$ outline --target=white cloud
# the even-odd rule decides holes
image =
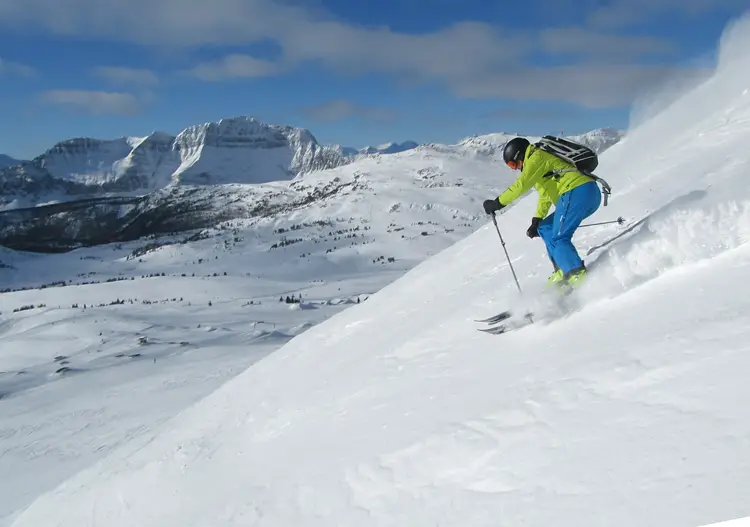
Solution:
[[[555,28],[540,31],[540,46],[546,53],[575,54],[612,58],[633,57],[644,55],[670,53],[677,51],[674,43],[658,37],[642,36],[629,36],[606,34],[599,33],[581,28]]]
[[[159,78],[155,73],[149,70],[145,69],[122,67],[107,67],[103,66],[94,69],[93,74],[98,77],[103,79],[111,83],[116,84],[142,86],[154,86],[159,84]]]
[[[490,98],[497,97],[519,100],[538,100],[551,99],[550,87],[555,93],[555,99],[575,103],[587,108],[602,108],[628,104],[641,94],[664,82],[685,69],[661,66],[652,66],[636,64],[616,64],[596,63],[548,68],[519,68],[508,74],[488,73],[484,78],[456,82],[453,87],[459,95],[469,98]],[[697,69],[689,69],[693,72]]]
[[[141,109],[141,101],[131,93],[78,90],[50,90],[41,94],[40,99],[44,103],[68,108],[76,111],[93,115],[122,115],[127,116],[137,114]]]
[[[25,77],[32,77],[36,75],[36,70],[29,66],[5,60],[0,56],[0,75],[7,74],[11,75],[15,75]]]
[[[184,73],[206,81],[218,81],[235,78],[245,78],[262,77],[274,75],[279,72],[279,67],[271,62],[255,58],[249,55],[233,54],[216,61],[202,63]]]
[[[315,120],[327,122],[337,121],[353,117],[357,117],[369,119],[386,121],[394,119],[396,115],[394,111],[390,109],[357,105],[350,101],[342,99],[336,99],[318,105],[305,107],[301,109],[302,113]]]
[[[55,0],[0,0],[0,23],[14,28],[39,28],[63,35],[98,37],[143,44],[159,44],[180,47],[209,44],[238,44],[252,42],[262,38],[277,36],[286,19],[294,25],[300,21],[307,21],[310,15],[308,10],[272,0],[213,0],[209,2],[178,0],[109,0],[69,0],[62,2]]]
[[[375,27],[360,27],[335,18],[320,9],[310,10],[308,2],[261,0],[216,0],[186,4],[185,0],[107,0],[73,0],[63,3],[53,0],[0,0],[0,24],[41,29],[61,34],[120,40],[142,44],[182,48],[274,42],[280,47],[281,60],[276,64],[238,53],[217,61],[200,64],[184,73],[209,81],[275,75],[302,62],[311,62],[342,74],[384,73],[410,83],[440,83],[449,87],[459,96],[477,97],[560,100],[600,105],[608,101],[627,103],[634,94],[664,73],[664,68],[635,64],[632,59],[673,52],[673,44],[655,37],[606,34],[582,28],[554,28],[543,30],[500,29],[482,22],[459,22],[437,31],[411,34]],[[619,16],[616,10],[655,12],[651,4],[685,10],[708,9],[711,2],[727,5],[739,0],[611,0],[604,9],[593,10],[594,17]],[[554,68],[530,69],[524,65],[543,56],[558,64],[573,54],[577,63]]]

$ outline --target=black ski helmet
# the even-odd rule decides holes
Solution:
[[[525,153],[530,144],[528,140],[522,137],[516,137],[505,144],[503,151],[503,159],[506,164],[516,163],[524,158]]]

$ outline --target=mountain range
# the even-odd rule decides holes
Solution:
[[[82,246],[136,239],[145,236],[205,228],[224,220],[272,215],[336,193],[354,184],[354,177],[371,158],[410,155],[429,157],[429,152],[449,152],[463,156],[483,157],[498,161],[499,151],[511,136],[500,133],[468,137],[454,145],[403,143],[390,143],[357,151],[336,145],[321,145],[309,130],[285,125],[266,124],[250,116],[240,116],[188,127],[175,136],[158,131],[144,137],[126,137],[115,139],[74,138],[62,141],[34,159],[0,169],[0,244],[17,249],[37,251],[60,251]],[[620,140],[622,133],[612,129],[598,129],[573,138],[602,152]],[[332,172],[339,167],[347,167],[344,171]],[[310,180],[310,173],[321,175]]]

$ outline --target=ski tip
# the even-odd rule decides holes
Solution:
[[[492,323],[499,322],[506,319],[511,317],[512,313],[509,311],[505,311],[496,315],[483,319],[475,320],[475,322],[480,323]]]
[[[505,326],[496,326],[498,327],[484,328],[479,328],[478,331],[494,335],[501,334],[507,331],[507,327]]]

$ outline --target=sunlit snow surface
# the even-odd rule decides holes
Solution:
[[[28,461],[7,468],[20,483],[38,470],[57,469],[66,456],[65,443],[43,442],[44,448],[61,450],[34,465],[37,428],[51,422],[49,434],[73,435],[105,416],[85,406],[120,391],[121,426],[100,428],[117,436],[105,457],[93,455],[101,441],[93,440],[85,454],[98,460],[39,497],[15,518],[14,526],[331,526],[466,526],[527,525],[687,526],[708,524],[750,515],[750,386],[746,380],[750,362],[750,185],[746,184],[750,166],[750,79],[747,54],[750,26],[747,19],[724,41],[718,73],[604,154],[599,172],[617,189],[609,206],[594,217],[601,220],[627,216],[629,225],[582,229],[576,239],[593,273],[588,284],[567,307],[574,311],[562,320],[541,317],[532,325],[499,337],[479,333],[473,320],[512,306],[530,305],[543,314],[559,310],[539,293],[550,270],[539,241],[526,239],[524,232],[535,207],[533,197],[504,212],[498,221],[526,295],[520,299],[493,226],[486,226],[419,265],[366,300],[312,327],[202,399],[248,357],[239,360],[230,346],[243,346],[252,354],[252,327],[238,323],[241,303],[253,293],[262,298],[264,284],[219,277],[204,282],[160,280],[168,291],[139,286],[139,296],[192,294],[196,306],[214,295],[224,302],[208,307],[121,308],[121,316],[78,313],[74,324],[55,333],[61,310],[4,318],[4,340],[24,331],[39,331],[61,348],[75,330],[78,353],[95,357],[102,336],[119,350],[152,349],[157,354],[116,368],[116,382],[97,375],[99,389],[81,372],[25,392],[23,404],[3,401],[3,443],[27,454]],[[39,376],[52,358],[39,337],[2,352]],[[336,286],[349,299],[367,287],[353,275],[309,292],[309,298],[330,298]],[[173,418],[168,401],[180,388],[166,388],[171,381],[200,399]],[[213,380],[200,379],[202,362],[224,353],[234,357]],[[160,324],[156,343],[136,348],[133,335],[150,324]],[[132,369],[159,366],[168,352],[178,354],[171,367],[140,377]],[[263,318],[281,320],[285,306],[264,298]],[[197,348],[167,348],[167,339],[197,343]],[[157,391],[158,409],[150,402],[149,390]],[[149,428],[137,428],[141,413]],[[70,456],[84,455],[77,443]],[[313,310],[298,310],[301,320]]]

